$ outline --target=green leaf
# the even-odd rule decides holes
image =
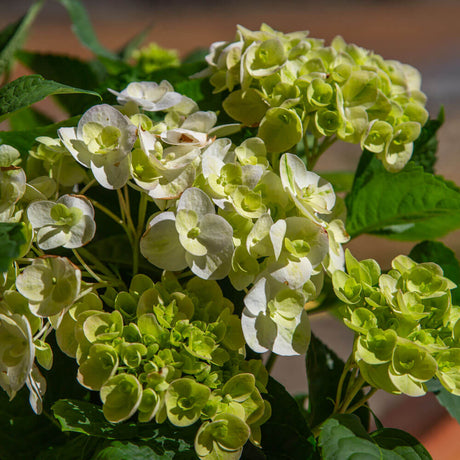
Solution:
[[[64,444],[58,445],[59,446],[51,445],[46,449],[41,451],[35,460],[79,460],[92,459],[95,451],[103,441],[99,438],[90,437],[85,435],[77,435]]]
[[[98,454],[93,457],[93,460],[124,460],[128,459],[133,460],[165,460],[176,459],[191,460],[197,458],[193,450],[188,450],[187,452],[181,451],[170,450],[159,452],[149,445],[144,443],[140,444],[135,444],[131,442],[112,441],[110,445],[101,450]]]
[[[61,84],[51,80],[45,80],[41,75],[28,75],[17,79],[0,88],[0,121],[9,117],[12,113],[29,106],[51,95],[62,94],[72,94],[81,93],[101,97],[98,93]]]
[[[348,414],[341,414],[328,419],[321,427],[321,432],[319,436],[319,444],[321,448],[322,458],[326,460],[338,459],[343,460],[348,460],[360,458],[368,460],[374,459],[378,460],[382,460],[381,451],[378,445],[374,443],[356,416]]]
[[[425,448],[414,437],[400,430],[384,428],[376,431],[369,435],[361,424],[356,416],[348,414],[341,414],[330,418],[322,425],[319,440],[323,460],[350,460],[354,459],[379,460],[430,460],[431,456]]]
[[[306,363],[309,393],[309,403],[310,425],[314,427],[321,423],[332,414],[337,391],[338,383],[344,368],[344,362],[330,349],[313,334],[306,357]],[[366,407],[362,407],[357,412],[365,426],[369,426],[369,411]],[[355,397],[356,401],[362,397],[362,391]],[[344,386],[346,387],[347,378]]]
[[[300,460],[313,459],[317,457],[316,443],[314,437],[309,428],[296,402],[280,383],[270,377],[267,387],[268,394],[264,395],[271,405],[272,409],[272,415],[268,421],[261,426],[262,436],[262,448],[267,460]]]
[[[441,242],[427,241],[423,241],[414,247],[411,251],[409,255],[412,259],[419,263],[426,262],[433,262],[441,266],[444,272],[444,275],[452,281],[458,286],[460,286],[460,265],[453,251],[442,243]],[[460,304],[460,288],[458,287],[452,290],[452,302],[457,305]]]
[[[78,0],[59,0],[62,5],[66,8],[72,22],[72,30],[83,45],[92,51],[95,55],[113,60],[117,60],[118,58],[115,53],[112,52],[105,48],[99,41],[92,26],[86,10],[83,4]]]
[[[393,452],[399,455],[404,459],[409,460],[430,460],[431,456],[425,448],[417,439],[408,433],[398,429],[390,428],[383,428],[372,433],[371,436],[374,441],[382,448]]]
[[[44,0],[40,0],[32,4],[32,5],[26,14],[19,20],[15,23],[9,25],[0,32],[0,73],[9,72],[15,53],[22,45],[25,40],[29,28],[44,4]]]
[[[16,148],[21,154],[23,161],[27,158],[29,151],[34,144],[37,137],[42,136],[57,137],[57,129],[64,126],[74,126],[78,123],[79,117],[73,117],[63,122],[31,129],[14,131],[4,131],[0,132],[0,144],[7,144]]]
[[[29,129],[48,125],[54,122],[47,116],[41,112],[31,107],[27,107],[16,112],[9,117],[9,123],[11,130],[15,131],[20,130],[27,130]]]
[[[401,171],[397,173],[386,172],[380,161],[376,159],[372,153],[365,151],[361,158],[351,192],[347,197],[346,201],[348,212],[346,225],[348,233],[353,237],[365,233],[369,233],[407,241],[438,238],[460,227],[460,191],[456,186],[440,177],[424,172],[422,167],[411,162]]]
[[[436,154],[438,146],[437,132],[444,122],[445,116],[443,107],[441,107],[437,118],[429,120],[422,129],[421,134],[414,143],[414,148],[411,160],[415,162],[418,165],[422,166],[425,172],[434,172],[434,166],[437,159]]]
[[[54,414],[61,426],[62,431],[71,431],[101,438],[135,442],[135,440],[141,440],[158,454],[163,455],[171,451],[185,454],[193,450],[193,444],[197,426],[182,428],[173,427],[168,423],[158,424],[154,422],[146,423],[128,422],[113,424],[106,420],[101,407],[84,401],[66,399],[57,401],[52,408]],[[163,457],[166,459],[175,457]],[[132,458],[128,456],[123,458]]]
[[[354,173],[347,171],[330,171],[325,172],[321,171],[320,176],[326,180],[331,183],[334,189],[335,193],[344,192],[349,192],[352,188],[354,177]]]
[[[24,387],[11,402],[6,393],[0,390],[0,458],[3,460],[28,460],[36,457],[40,451],[52,445],[58,445],[63,443],[66,439],[65,435],[48,419],[44,415],[38,416],[32,411],[29,402],[29,391]]]
[[[73,57],[49,54],[44,54],[25,51],[21,51],[16,55],[19,61],[31,70],[49,80],[54,80],[66,85],[87,90],[93,90],[97,89],[100,83],[92,64]],[[93,95],[82,95],[79,97],[74,97],[67,95],[57,95],[56,97],[59,104],[71,115],[77,115],[82,113],[94,103]]]
[[[26,243],[26,237],[24,232],[25,226],[23,223],[6,223],[0,222],[0,272],[7,272],[13,260],[21,255],[22,246]]]

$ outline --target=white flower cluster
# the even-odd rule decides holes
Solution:
[[[331,186],[314,173],[309,172],[297,156],[287,153],[271,165],[263,140],[251,137],[236,147],[229,138],[216,138],[223,134],[231,134],[237,125],[216,126],[216,113],[199,111],[197,106],[188,99],[177,95],[167,82],[157,84],[142,82],[132,84],[118,94],[119,109],[106,105],[95,106],[84,114],[76,128],[61,128],[59,133],[63,143],[78,162],[91,169],[98,182],[106,188],[119,188],[132,179],[140,191],[152,198],[161,210],[152,216],[140,243],[140,251],[154,266],[171,271],[189,270],[203,279],[222,279],[228,277],[237,290],[250,289],[246,297],[242,321],[246,341],[257,353],[271,349],[278,354],[289,355],[304,353],[308,347],[310,331],[304,304],[317,297],[321,289],[325,269],[330,272],[343,267],[343,252],[340,244],[347,240],[343,222],[334,215],[335,195]],[[154,122],[144,112],[159,110],[167,112],[163,120]]]

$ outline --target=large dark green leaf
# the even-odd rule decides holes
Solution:
[[[173,460],[196,460],[197,456],[192,448],[184,450],[175,446],[171,449],[158,451],[147,442],[140,442],[136,443],[125,441],[112,441],[109,445],[98,452],[93,458],[93,460]]]
[[[414,247],[410,253],[409,256],[417,262],[434,262],[441,266],[444,272],[444,275],[454,282],[458,286],[460,286],[460,265],[453,251],[442,243],[431,241],[424,241]],[[460,304],[460,288],[458,287],[452,291],[452,300],[454,304]]]
[[[441,237],[460,226],[460,190],[451,183],[438,176],[424,172],[422,167],[410,162],[400,173],[390,173],[385,170],[380,161],[376,159],[372,153],[365,151],[360,160],[352,190],[346,200],[348,212],[346,226],[350,236],[355,237],[364,233],[368,233],[390,237],[396,239],[414,241]]]
[[[25,160],[31,147],[36,143],[35,139],[40,136],[47,136],[55,138],[57,137],[57,131],[60,127],[67,126],[76,126],[80,117],[74,117],[63,122],[27,130],[11,131],[0,131],[0,143],[10,145],[18,149],[21,154],[22,159]]]
[[[425,448],[415,437],[404,431],[392,428],[383,428],[372,433],[371,437],[383,450],[385,459],[386,451],[390,451],[401,456],[404,460],[430,460],[431,456]]]
[[[14,259],[20,256],[22,248],[26,242],[25,229],[25,225],[22,223],[6,223],[0,222],[0,272],[7,272]]]
[[[344,363],[338,356],[313,334],[306,357],[306,361],[309,395],[309,422],[313,428],[321,423],[332,414],[337,391],[338,384],[344,368]],[[369,424],[369,411],[366,407],[362,407],[357,412],[363,423],[367,428]],[[356,397],[355,402],[363,396],[361,391]],[[347,377],[344,387],[346,387]]]
[[[332,417],[323,423],[319,439],[323,460],[353,460],[358,459],[373,460],[430,460],[431,456],[428,452],[414,437],[400,430],[383,428],[369,435],[361,424],[356,416],[348,414],[343,414]]]
[[[113,424],[107,421],[100,406],[79,400],[66,400],[57,401],[52,408],[53,412],[60,424],[63,431],[75,432],[106,439],[114,439],[122,441],[129,440],[137,444],[141,441],[146,444],[159,454],[164,455],[167,451],[186,452],[193,450],[193,441],[198,427],[194,425],[189,427],[175,427],[166,422],[162,424],[151,423],[137,423],[133,421],[129,421],[117,424]]]
[[[98,93],[79,88],[72,87],[67,85],[61,84],[51,80],[45,80],[41,75],[28,75],[17,79],[0,88],[0,121],[7,118],[11,114],[19,110],[29,106],[51,95],[64,94],[85,94],[100,97]]]
[[[280,383],[270,377],[269,382],[267,387],[268,393],[265,397],[270,402],[272,409],[272,417],[261,427],[262,433],[262,445],[263,451],[267,460],[304,460],[317,458],[316,442],[296,402]]]
[[[103,442],[100,438],[90,437],[86,435],[73,435],[69,441],[64,444],[58,445],[51,445],[44,450],[42,450],[36,458],[36,460],[86,460],[92,458],[96,450]]]
[[[0,75],[9,71],[16,51],[20,48],[25,40],[29,28],[44,4],[44,0],[40,0],[32,4],[29,10],[21,19],[14,23],[9,25],[0,32]]]
[[[66,85],[87,90],[94,90],[99,86],[100,82],[92,64],[73,57],[58,55],[37,53],[25,51],[20,51],[17,55],[17,59],[23,64],[35,73],[39,74],[49,80],[54,80]],[[91,95],[83,95],[76,97],[65,95],[57,95],[56,97],[58,102],[71,116],[80,114],[94,104],[94,97]]]
[[[328,419],[322,426],[319,438],[319,444],[321,448],[322,458],[325,460],[350,460],[356,458],[360,458],[368,460],[382,460],[381,451],[378,445],[374,443],[356,416],[347,414],[341,414]]]
[[[66,441],[66,436],[48,419],[44,415],[38,416],[32,411],[29,402],[29,391],[24,387],[11,402],[6,393],[0,389],[0,458],[3,460],[26,460],[35,459],[38,453],[42,450],[52,445],[59,445]]]
[[[92,26],[86,10],[83,4],[78,0],[59,0],[62,5],[66,8],[72,22],[72,28],[75,34],[83,45],[92,51],[95,55],[115,60],[118,58],[115,53],[111,52],[100,43],[96,35]]]
[[[444,110],[442,107],[437,118],[429,120],[422,129],[420,136],[414,143],[414,148],[411,160],[418,165],[422,166],[425,171],[433,173],[434,171],[434,166],[437,159],[436,154],[438,146],[437,132],[444,122]]]

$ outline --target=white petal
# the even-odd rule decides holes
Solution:
[[[92,240],[95,234],[96,229],[96,225],[93,219],[89,215],[84,215],[80,221],[76,225],[72,226],[71,231],[71,236],[69,240],[63,247],[71,249],[80,247],[85,245]]]
[[[269,270],[269,275],[279,282],[284,284],[293,289],[300,289],[308,280],[311,276],[313,268],[309,260],[305,257],[296,262],[288,259],[282,265],[278,264]]]
[[[120,160],[114,163],[100,158],[94,158],[97,156],[93,156],[93,160],[97,160],[91,162],[91,169],[95,178],[98,182],[101,185],[105,188],[112,190],[121,188],[126,184],[130,177],[130,158],[127,156]]]
[[[247,294],[244,299],[244,304],[247,310],[253,315],[257,316],[261,312],[265,312],[267,307],[268,300],[267,285],[267,278],[260,278],[254,285]]]
[[[184,191],[178,202],[177,207],[178,211],[182,209],[195,211],[197,214],[199,219],[207,214],[215,214],[215,209],[213,204],[211,200],[206,193],[199,189],[194,187],[191,187]]]
[[[217,116],[214,112],[210,111],[206,112],[202,111],[198,111],[190,115],[184,122],[181,126],[181,128],[199,132],[206,133],[214,126],[217,120]]]
[[[243,332],[246,343],[252,350],[258,353],[263,353],[272,349],[273,343],[276,337],[277,331],[277,326],[269,317],[262,313],[256,316],[251,314],[247,309],[244,309],[242,313],[241,322]]]
[[[284,243],[284,237],[285,239],[287,225],[285,220],[281,219],[271,226],[269,234],[270,235],[270,239],[272,243],[276,260],[278,260],[282,250]]]
[[[63,246],[70,240],[71,236],[70,231],[65,231],[59,226],[49,225],[42,227],[38,230],[36,240],[37,238],[37,243],[40,248],[46,250],[53,249],[58,247]]]
[[[291,356],[304,354],[307,351],[311,336],[311,330],[309,321],[306,312],[302,311],[298,318],[294,322],[293,327],[289,329],[277,324],[277,334],[273,344],[272,351],[278,355],[287,356]]]
[[[208,137],[206,133],[197,132],[181,128],[176,128],[161,133],[160,137],[162,141],[168,144],[175,145],[184,145],[205,146],[208,142]]]
[[[94,217],[94,209],[89,199],[82,195],[72,195],[68,194],[60,197],[57,201],[57,203],[63,203],[67,208],[74,207],[80,209],[83,213],[83,214],[92,218]]]
[[[187,267],[187,263],[185,259],[185,251],[180,243],[178,234],[175,225],[175,217],[173,212],[163,212],[158,215],[149,223],[149,227],[141,239],[140,244],[140,251],[145,258],[154,265],[160,268],[171,271],[178,271]]]
[[[27,216],[31,224],[34,229],[42,227],[46,225],[50,225],[54,224],[54,220],[50,216],[51,209],[57,204],[52,201],[37,201],[32,203],[31,203],[27,209]]]
[[[77,161],[84,166],[88,168],[90,167],[90,162],[92,155],[88,150],[85,143],[77,138],[76,128],[65,127],[58,129],[58,134],[63,144],[75,159]]]

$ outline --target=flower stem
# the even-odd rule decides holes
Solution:
[[[76,249],[72,249],[72,251],[75,256],[80,263],[85,269],[95,280],[99,282],[103,282],[103,280],[89,267],[80,255]]]
[[[278,356],[276,353],[272,352],[270,352],[265,366],[268,373],[269,374],[270,374],[276,361],[278,357]]]
[[[345,413],[346,413],[350,414],[354,412],[362,406],[375,394],[378,389],[376,388],[371,388],[367,394],[360,400],[356,403],[347,409]]]
[[[118,224],[122,226],[122,227],[126,227],[125,226],[123,219],[118,216],[94,199],[90,198],[91,201],[94,207],[95,207],[104,213]]]
[[[352,355],[350,355],[348,359],[344,365],[344,368],[339,380],[337,388],[335,403],[334,408],[334,412],[339,409],[338,408],[341,400],[342,394],[343,385],[350,369],[351,369],[353,360]],[[350,381],[351,379],[352,375],[351,377],[350,375]]]
[[[365,382],[365,381],[361,374],[360,373],[347,393],[342,403],[338,409],[338,413],[346,413],[347,410],[349,406],[355,397],[361,389]]]
[[[83,195],[97,182],[96,179],[93,179],[87,183],[79,192],[80,195]]]

